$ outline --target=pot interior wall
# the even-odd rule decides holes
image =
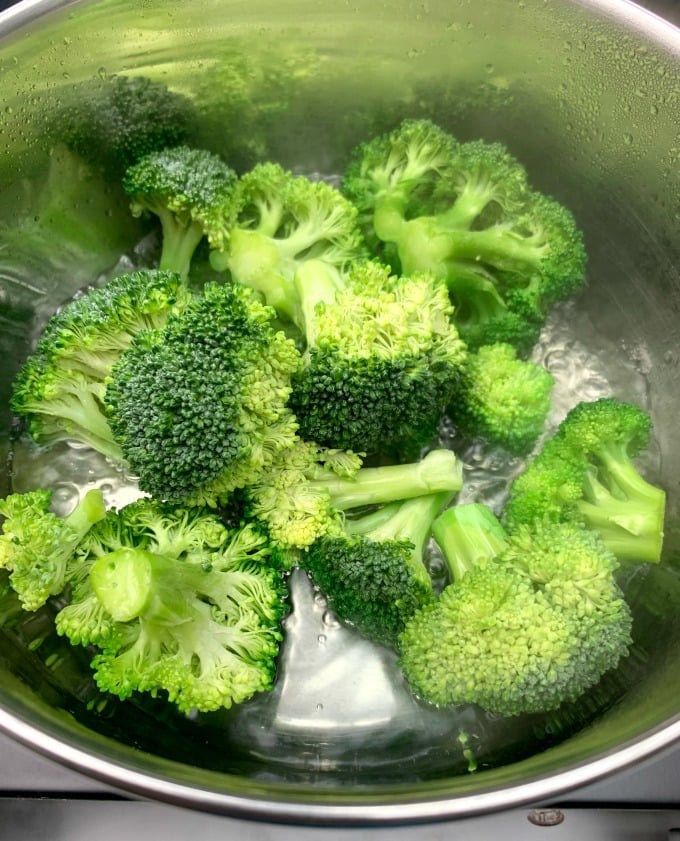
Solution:
[[[644,467],[669,491],[664,568],[642,569],[625,582],[636,612],[635,654],[594,693],[554,715],[513,721],[511,728],[489,717],[475,736],[478,772],[469,775],[469,756],[460,740],[468,720],[404,703],[398,687],[395,707],[367,732],[282,724],[281,694],[238,711],[185,721],[156,701],[118,704],[99,697],[87,678],[87,654],[67,649],[51,632],[48,611],[41,612],[2,636],[0,699],[9,715],[78,748],[148,774],[220,792],[309,799],[311,781],[320,800],[460,797],[551,777],[569,767],[586,764],[677,720],[680,614],[677,422],[680,360],[679,212],[677,171],[680,158],[678,65],[680,38],[627,3],[566,3],[561,0],[464,0],[346,4],[292,0],[285,3],[203,0],[187,3],[75,2],[33,21],[39,3],[5,17],[5,38],[0,44],[0,104],[4,150],[0,156],[0,221],[10,227],[47,175],[52,117],[77,82],[117,73],[147,76],[195,99],[204,108],[194,139],[244,168],[259,158],[273,158],[300,171],[337,174],[354,145],[407,116],[432,118],[462,139],[502,140],[527,166],[533,184],[571,207],[585,233],[590,258],[585,293],[554,316],[576,346],[584,345],[618,396],[643,403],[653,416],[656,434]],[[113,238],[93,255],[66,248],[46,263],[33,260],[28,246],[0,248],[0,428],[5,492],[22,478],[10,461],[9,385],[39,326],[56,306],[115,265],[117,241]],[[209,72],[222,61],[248,79],[242,100],[221,102]],[[393,677],[394,662],[380,653],[371,663]],[[109,199],[116,208],[121,199],[113,188]]]

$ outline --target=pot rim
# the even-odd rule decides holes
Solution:
[[[105,758],[66,741],[30,722],[28,718],[0,707],[0,732],[42,756],[107,785],[127,795],[237,818],[264,820],[284,824],[320,826],[371,826],[402,825],[461,819],[524,806],[537,806],[649,759],[680,742],[680,713],[639,736],[580,762],[573,762],[563,770],[535,775],[532,779],[515,784],[490,786],[472,794],[452,795],[445,790],[445,780],[422,785],[416,794],[395,786],[375,790],[344,793],[336,789],[318,789],[310,799],[308,788],[296,785],[252,783],[248,793],[230,793],[209,782],[228,779],[228,775],[205,771],[201,786],[168,779],[153,771],[134,770],[142,753],[112,741],[118,755],[117,759]],[[572,0],[573,4],[588,8],[642,34],[645,38],[671,55],[680,57],[680,27],[630,0]],[[0,39],[50,13],[79,4],[80,0],[22,0],[0,13]],[[191,767],[169,760],[163,760],[166,769]]]

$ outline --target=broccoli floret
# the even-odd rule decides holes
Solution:
[[[145,155],[186,142],[195,119],[193,104],[189,99],[144,76],[113,75],[77,84],[63,92],[66,104],[57,110],[50,126],[50,136],[56,138],[90,162],[100,167],[111,180],[118,181],[128,167]]]
[[[91,661],[97,686],[124,699],[134,692],[165,693],[181,711],[226,709],[273,685],[287,591],[283,575],[270,561],[272,553],[267,537],[250,526],[227,530],[215,513],[199,509],[177,509],[152,499],[141,499],[109,515],[77,550],[77,572],[73,574],[71,601],[56,615],[56,630],[76,644],[95,644],[100,650]]]
[[[609,397],[589,402],[581,402],[571,409],[554,434],[511,484],[503,518],[508,528],[514,529],[521,524],[531,525],[535,520],[545,518],[552,521],[580,523],[598,532],[608,549],[621,561],[658,563],[660,559],[663,542],[665,491],[646,481],[632,460],[650,443],[651,417],[641,407]]]
[[[139,332],[162,325],[170,313],[183,307],[189,295],[178,274],[153,270],[144,270],[121,275],[69,302],[49,320],[35,348],[15,378],[10,404],[12,411],[26,422],[29,435],[38,443],[48,445],[64,440],[73,440],[86,444],[112,459],[122,460],[122,451],[111,430],[104,408],[105,381],[117,359]]]
[[[507,341],[524,354],[533,346],[550,306],[575,294],[584,280],[585,250],[572,214],[560,203],[529,188],[525,168],[500,144],[479,141],[460,143],[429,120],[406,120],[397,128],[358,147],[344,176],[343,190],[358,207],[363,220],[368,220],[379,240],[395,244],[403,274],[430,272],[446,281],[455,307],[454,320],[464,340],[472,349],[491,342]]]
[[[358,227],[356,209],[340,192],[328,183],[297,176],[275,163],[257,164],[240,178],[241,208],[237,221],[230,231],[226,248],[212,250],[210,263],[218,271],[229,270],[233,279],[260,292],[266,303],[275,309],[277,313],[299,326],[304,323],[302,306],[294,281],[298,268],[308,261],[313,260],[320,275],[326,274],[332,283],[351,262],[366,255]]]
[[[300,562],[339,619],[347,623],[371,641],[394,647],[407,619],[420,607],[434,599],[433,587],[425,556],[426,546],[432,522],[453,494],[442,493],[423,496],[385,506],[355,519],[346,518],[342,533],[323,536],[301,554]]]
[[[518,358],[514,347],[506,342],[483,346],[476,352],[469,354],[459,388],[448,408],[448,414],[458,429],[464,433],[502,447],[512,454],[523,455],[529,452],[536,443],[544,428],[551,405],[551,397],[554,381],[552,375],[539,364]]]
[[[523,526],[504,540],[487,514],[457,506],[445,510],[435,533],[451,567],[461,566],[463,574],[445,588],[438,600],[416,611],[400,637],[402,670],[414,692],[435,705],[475,704],[490,712],[507,716],[548,711],[579,697],[628,654],[631,643],[632,617],[614,576],[618,563],[595,534],[573,523],[536,522],[531,530]],[[461,561],[456,557],[460,546],[464,547]]]
[[[67,578],[67,567],[76,548],[93,525],[105,517],[106,512],[102,492],[97,489],[89,490],[66,517],[60,517],[50,510],[52,492],[44,488],[20,494],[12,494],[0,501],[0,514],[4,519],[0,536],[0,566],[10,571],[10,584],[19,597],[24,610],[34,611],[43,605],[49,597],[63,591]]]
[[[450,319],[452,310],[445,286],[428,276],[408,278],[392,276],[388,268],[373,262],[355,263],[344,278],[345,289],[325,289],[312,262],[302,267],[295,278],[301,300],[316,306],[306,308],[304,323],[306,347],[302,369],[294,376],[290,405],[300,424],[300,436],[325,446],[356,450],[371,454],[400,454],[411,458],[434,440],[443,411],[458,385],[467,351]]]
[[[324,449],[299,439],[294,446],[281,450],[257,482],[251,484],[242,490],[245,515],[266,525],[273,540],[287,549],[303,549],[322,536],[337,531],[342,528],[343,512],[368,506],[394,502],[428,494],[459,491],[462,485],[462,465],[452,451],[443,449],[430,451],[421,461],[375,467],[363,467],[360,457],[350,451]]]
[[[159,268],[179,272],[183,277],[188,274],[193,254],[205,235],[212,248],[225,248],[228,231],[235,220],[238,207],[238,180],[235,172],[218,156],[207,151],[183,145],[151,153],[143,157],[126,171],[123,181],[124,189],[131,199],[131,209],[134,216],[150,213],[160,218],[162,233],[162,244]]]
[[[209,283],[179,312],[171,315],[162,328],[140,332],[115,365],[107,382],[105,397],[107,417],[127,463],[138,478],[140,488],[158,498],[178,504],[216,504],[236,488],[255,481],[280,449],[292,445],[298,424],[286,404],[290,393],[290,377],[301,361],[294,342],[271,326],[271,310],[259,302],[252,290],[237,284]]]

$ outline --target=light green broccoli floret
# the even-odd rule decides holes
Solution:
[[[575,294],[584,282],[585,253],[582,237],[569,210],[558,202],[529,188],[525,169],[502,144],[479,141],[460,143],[430,120],[406,120],[392,131],[374,138],[356,149],[342,181],[345,194],[357,205],[364,225],[379,241],[394,245],[403,275],[426,272],[446,281],[455,307],[453,319],[466,343],[472,348],[501,341],[509,342],[524,355],[535,342],[550,306]]]
[[[528,453],[536,443],[544,429],[550,409],[554,378],[544,367],[531,361],[518,358],[515,349],[507,342],[484,346],[468,356],[459,388],[448,408],[448,414],[458,428],[464,433],[503,447],[513,454],[522,455]]]
[[[23,493],[12,494],[0,501],[0,514],[4,519],[0,536],[0,566],[10,571],[10,584],[18,595],[25,610],[34,611],[43,605],[49,597],[61,593],[67,583],[69,566],[74,552],[92,526],[103,518],[106,512],[102,492],[97,489],[90,490],[79,500],[70,514],[62,518],[50,510],[52,492],[43,488]]]
[[[401,665],[412,690],[425,700],[437,705],[475,704],[490,712],[508,716],[547,711],[579,697],[628,654],[631,641],[632,616],[614,576],[618,563],[596,534],[574,524],[537,522],[531,530],[525,527],[505,537],[493,516],[474,504],[450,508],[443,514],[434,534],[457,577],[445,588],[438,600],[414,613],[400,638]],[[458,546],[465,546],[463,560],[457,560]]]
[[[523,523],[531,527],[535,520],[547,518],[552,521],[580,523],[597,532],[607,547],[621,561],[659,563],[663,544],[666,496],[664,491],[644,478],[633,460],[649,445],[652,422],[651,416],[638,406],[608,396],[595,401],[579,403],[570,410],[555,432],[512,483],[503,515],[504,522],[513,530]]]
[[[154,500],[142,499],[110,514],[77,551],[78,570],[72,577],[72,600],[56,616],[57,630],[76,644],[96,645],[100,649],[91,663],[98,687],[124,699],[136,692],[163,693],[182,711],[210,711],[240,703],[258,692],[272,689],[285,609],[286,585],[276,561],[277,552],[265,534],[248,525],[229,530],[215,513],[200,509],[177,509]]]

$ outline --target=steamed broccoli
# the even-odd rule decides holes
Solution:
[[[300,557],[300,564],[308,573],[338,618],[352,626],[368,639],[394,647],[407,619],[420,607],[434,599],[433,587],[426,560],[426,546],[433,520],[452,496],[452,492],[422,496],[384,506],[373,512],[356,518],[346,518],[342,533],[326,535],[315,541]]]
[[[0,536],[0,566],[10,571],[10,583],[26,610],[33,611],[42,606],[50,596],[60,593],[66,584],[68,565],[76,548],[94,524],[103,519],[106,513],[102,492],[97,489],[90,490],[82,497],[68,516],[62,518],[50,510],[52,492],[44,488],[20,494],[12,494],[0,501],[0,514],[4,519]]]
[[[531,526],[535,520],[547,518],[552,521],[580,523],[597,532],[609,550],[621,561],[659,562],[662,547],[666,493],[643,478],[633,460],[649,443],[652,417],[638,406],[607,397],[590,402],[581,402],[571,409],[554,434],[512,483],[503,515],[505,524],[514,531],[521,523]]]
[[[382,504],[440,492],[456,492],[462,487],[462,465],[451,450],[431,450],[422,460],[409,463],[363,468],[360,457],[350,451],[325,449],[299,439],[294,446],[280,450],[270,466],[264,470],[260,478],[243,489],[241,501],[245,515],[266,525],[273,540],[287,549],[303,549],[322,536],[342,530],[343,512],[368,506]]]
[[[228,270],[234,280],[257,290],[277,313],[300,327],[303,322],[302,305],[294,281],[298,269],[308,261],[314,261],[318,274],[326,275],[326,282],[340,282],[340,274],[351,262],[364,256],[365,250],[357,225],[356,208],[328,183],[293,174],[276,163],[257,164],[240,178],[240,211],[235,225],[231,227],[226,245],[211,252],[211,265],[218,271]]]
[[[110,512],[78,547],[73,566],[70,601],[56,616],[57,631],[75,644],[96,645],[100,650],[91,662],[98,687],[125,699],[135,692],[164,693],[181,711],[225,709],[273,686],[287,588],[267,538],[249,526],[228,530],[215,513],[199,509],[177,509],[149,499],[141,499],[119,510]]]
[[[136,217],[148,212],[160,218],[162,233],[162,245],[159,267],[187,276],[194,252],[205,235],[213,248],[225,248],[227,232],[235,220],[238,207],[238,180],[235,172],[217,156],[207,151],[183,145],[150,153],[139,160],[126,171],[123,181],[124,190],[131,198],[131,211]]]
[[[405,278],[391,276],[388,268],[373,262],[360,262],[351,267],[343,278],[344,289],[325,282],[324,273],[318,273],[313,260],[301,267],[295,279],[303,310],[303,326],[306,342],[303,367],[294,376],[290,405],[298,420],[302,437],[326,446],[357,450],[369,454],[398,452],[411,458],[433,440],[446,404],[457,389],[467,352],[450,320],[452,310],[445,286],[428,276]]]
[[[105,395],[106,413],[114,435],[131,470],[137,475],[141,489],[161,499],[180,504],[216,504],[234,489],[255,481],[280,449],[293,445],[297,424],[286,404],[290,393],[290,377],[301,361],[294,343],[271,326],[271,310],[259,302],[252,290],[237,284],[207,283],[201,293],[195,295],[183,310],[170,316],[163,327],[140,333],[115,364],[108,379]]]
[[[501,341],[508,342],[525,354],[535,342],[550,306],[573,295],[581,286],[584,274],[585,253],[580,233],[570,212],[558,202],[529,188],[525,169],[501,144],[479,141],[460,143],[429,120],[406,120],[397,128],[358,147],[344,175],[343,191],[357,206],[365,223],[380,241],[395,245],[402,274],[429,272],[446,281],[455,307],[454,320],[464,340],[473,348]]]
[[[448,408],[448,414],[458,429],[467,434],[501,446],[513,454],[520,455],[527,454],[536,443],[544,428],[551,405],[551,394],[555,379],[545,368],[529,360],[519,359],[514,348],[505,342],[482,346],[477,352],[469,353],[460,382],[460,386]]]
[[[49,320],[33,352],[28,358],[14,380],[10,405],[14,413],[26,421],[29,434],[37,443],[47,445],[64,440],[77,440],[116,460],[122,460],[122,452],[108,422],[103,402],[106,380],[114,363],[139,332],[162,325],[170,313],[182,308],[188,299],[188,294],[178,274],[154,270],[143,270],[118,276],[105,284],[71,300]]]
[[[66,145],[89,162],[101,168],[112,181],[118,181],[128,167],[147,154],[184,143],[189,137],[195,117],[194,107],[191,100],[144,76],[111,75],[79,83],[63,90],[64,105],[56,110],[49,128],[49,136]]]
[[[504,539],[500,525],[483,506],[474,504],[449,507],[435,524],[435,537],[452,569],[462,571],[436,601],[416,611],[400,637],[400,663],[412,690],[425,700],[438,705],[473,703],[490,712],[508,716],[552,710],[563,702],[576,699],[627,655],[631,642],[632,615],[615,580],[616,560],[595,534],[575,524],[536,522],[531,530],[523,526]]]

